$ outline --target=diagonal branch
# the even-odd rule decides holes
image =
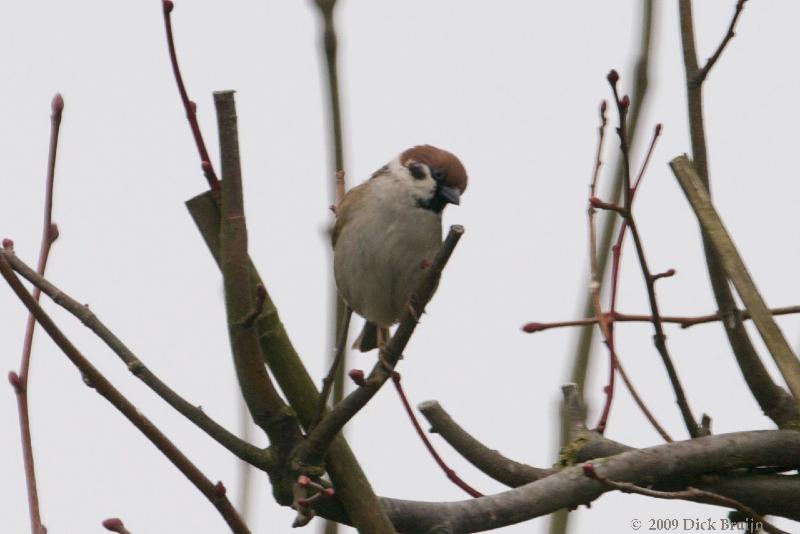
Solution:
[[[394,367],[399,359],[417,325],[417,317],[421,316],[435,289],[442,272],[454,249],[464,232],[464,228],[455,224],[450,230],[441,248],[421,279],[419,284],[412,295],[415,310],[406,309],[403,314],[399,326],[383,351],[384,360],[376,364],[363,385],[354,390],[329,412],[307,437],[298,454],[304,460],[300,463],[309,463],[313,465],[320,463],[331,442],[348,421],[372,398],[391,375],[391,371],[387,367]]]
[[[735,27],[743,9],[744,5],[747,0],[738,0],[726,34],[715,51],[702,68],[697,73],[693,81],[697,86],[704,82],[708,74],[722,54],[728,44],[735,35]]]
[[[211,190],[217,191],[220,187],[219,181],[214,170],[198,123],[196,111],[197,107],[195,102],[190,100],[179,68],[172,27],[171,14],[174,8],[174,3],[170,0],[162,0],[162,7],[167,43],[171,66],[178,90],[190,127],[194,141],[200,157],[202,170]]]
[[[316,413],[319,392],[293,345],[281,321],[278,310],[266,290],[263,311],[255,321],[263,358],[304,428],[308,429]],[[343,436],[339,434],[332,443],[326,458],[326,467],[336,490],[336,499],[323,499],[316,503],[314,508],[321,515],[338,521],[351,523],[357,528],[382,532],[373,527],[380,524],[389,526],[389,521],[358,461]],[[218,196],[214,191],[208,191],[187,201],[186,205],[214,260],[220,265],[220,218]],[[265,286],[251,260],[249,266],[252,287]]]
[[[685,155],[671,160],[670,165],[699,221],[703,234],[713,247],[721,262],[727,276],[733,283],[746,308],[750,313],[761,336],[795,399],[800,400],[800,361],[794,353],[773,318],[749,273],[730,236],[711,202],[707,190],[692,164]]]
[[[15,274],[4,255],[0,255],[0,272],[17,296],[34,316],[42,327],[82,374],[85,382],[105,398],[147,437],[215,507],[233,532],[239,534],[249,534],[249,530],[225,495],[224,486],[220,483],[214,484],[147,418],[131,403],[79,352],[26,290]]]
[[[237,120],[233,91],[221,91],[213,93],[217,114],[223,180],[221,184],[221,224],[220,228],[221,260],[229,334],[235,367],[241,390],[248,408],[256,424],[268,434],[271,445],[275,447],[279,455],[287,454],[301,438],[300,430],[286,405],[276,391],[263,363],[258,340],[258,333],[252,318],[257,296],[251,285],[247,251],[247,233],[244,210],[238,140]]]
[[[46,530],[41,520],[31,433],[28,390],[29,371],[32,353],[34,332],[36,324],[34,316],[29,314],[25,330],[19,375],[11,371],[9,378],[16,395],[19,415],[24,467],[27,489],[32,534],[45,534]],[[38,274],[44,275],[52,245],[58,237],[58,228],[52,221],[54,178],[60,128],[64,104],[61,94],[56,94],[51,103],[51,127],[46,179],[44,216],[37,269]],[[38,288],[34,288],[32,295],[35,302],[39,303],[41,292]]]
[[[636,221],[632,210],[634,197],[639,186],[648,160],[652,151],[652,144],[647,157],[636,181],[632,183],[630,173],[630,164],[626,163],[625,185],[627,192],[621,214],[624,220],[620,232],[620,236],[624,235],[625,227],[629,228],[633,239],[642,274],[644,279],[653,318],[654,336],[654,344],[663,362],[676,397],[676,400],[686,427],[691,437],[700,435],[701,430],[692,414],[687,399],[668,350],[654,285],[659,277],[653,274],[647,261]],[[609,75],[619,116],[619,126],[617,130],[623,159],[628,160],[629,156],[628,137],[626,127],[626,116],[629,105],[629,100],[627,96],[620,98],[617,92],[616,79]],[[653,143],[660,133],[661,127],[657,125],[655,131]],[[617,254],[619,255],[622,244],[619,240]]]
[[[611,457],[593,460],[593,464],[609,479],[628,481],[638,485],[672,484],[707,476],[711,473],[729,472],[741,468],[769,465],[797,466],[800,455],[800,433],[786,430],[772,430],[729,433],[686,440],[620,453]],[[384,504],[400,532],[426,532],[434,526],[443,524],[460,533],[479,532],[521,522],[564,508],[574,508],[595,500],[610,488],[583,475],[581,465],[564,468],[558,473],[526,485],[482,498],[442,503],[432,503],[384,499]],[[764,515],[776,513],[793,519],[800,518],[800,511],[796,505],[800,490],[800,480],[795,476],[781,476],[788,479],[783,486],[790,499],[761,500],[759,512]],[[732,492],[726,496],[745,502]],[[760,483],[759,487],[762,491],[767,487]]]
[[[51,298],[54,302],[69,312],[91,330],[122,360],[131,372],[167,403],[224,447],[244,461],[263,469],[272,465],[273,460],[269,453],[240,439],[220,425],[199,408],[187,401],[163,382],[94,314],[88,306],[83,305],[38,274],[9,250],[0,248],[0,256],[6,260],[14,270]]]
[[[455,422],[452,418],[437,401],[426,401],[419,404],[418,408],[429,422],[431,426],[430,432],[438,434],[469,462],[488,476],[510,487],[517,487],[550,475],[557,471],[550,469],[541,469],[509,459],[501,454],[497,450],[491,449],[476,439]]]
[[[757,353],[738,313],[738,309],[719,257],[704,236],[703,242],[710,281],[720,314],[725,319],[721,322],[735,357],[748,387],[764,413],[780,427],[795,425],[800,421],[800,411],[797,404],[786,391],[775,383]],[[686,83],[688,116],[693,162],[699,176],[710,193],[711,189],[708,168],[708,159],[703,115],[702,80],[697,81],[698,65],[691,0],[679,0],[679,17]]]

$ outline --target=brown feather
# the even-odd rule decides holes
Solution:
[[[406,165],[409,160],[427,164],[432,170],[439,170],[443,172],[445,177],[445,182],[449,185],[455,187],[462,193],[465,191],[468,179],[466,171],[463,165],[458,158],[452,153],[438,148],[431,145],[418,145],[403,152],[400,156],[400,163]]]

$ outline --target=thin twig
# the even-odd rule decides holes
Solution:
[[[523,325],[522,330],[527,333],[536,333],[552,329],[568,327],[580,327],[598,324],[598,319],[594,317],[588,318],[564,321],[544,322],[531,322]],[[678,324],[682,329],[687,329],[697,325],[707,324],[723,320],[722,315],[718,312],[697,316],[661,316],[662,323]],[[628,314],[616,311],[613,316],[613,322],[653,322],[653,316],[642,314]],[[774,316],[794,314],[800,313],[800,305],[771,308],[768,312]],[[742,320],[748,320],[753,319],[747,310],[737,310]]]
[[[600,292],[601,282],[599,278],[599,269],[597,257],[597,251],[595,217],[596,210],[592,200],[596,198],[596,189],[602,163],[601,158],[605,135],[605,129],[607,125],[607,104],[604,100],[600,107],[600,125],[598,129],[598,141],[594,169],[589,190],[589,206],[587,214],[589,234],[590,286],[591,295],[595,313],[601,333],[609,351],[610,365],[609,381],[604,390],[606,398],[598,427],[598,432],[603,432],[610,410],[611,402],[613,398],[613,390],[615,377],[616,359],[611,324],[602,310]]]
[[[690,436],[695,437],[700,434],[700,430],[690,408],[667,347],[661,316],[655,292],[655,279],[652,274],[646,259],[637,224],[632,212],[633,200],[648,161],[652,152],[652,147],[661,132],[661,126],[657,125],[655,129],[652,143],[641,172],[635,183],[631,184],[630,169],[630,163],[626,164],[626,187],[630,189],[625,197],[623,223],[620,233],[620,239],[617,244],[618,248],[615,252],[617,265],[616,270],[617,276],[619,271],[619,259],[625,227],[629,227],[632,236],[647,290],[648,298],[653,318],[654,336],[654,343],[665,367],[676,397],[679,408]],[[623,158],[628,159],[629,153],[626,129],[626,115],[629,101],[627,96],[620,98],[616,88],[616,80],[609,76],[618,111],[619,121],[618,133]],[[615,299],[616,291],[612,289],[612,299]],[[613,303],[611,311],[616,311]]]
[[[46,530],[42,523],[40,510],[33,452],[28,395],[29,372],[36,321],[33,315],[29,313],[25,331],[19,374],[10,373],[9,378],[16,394],[18,407],[25,474],[32,534],[44,534]],[[52,244],[58,237],[58,228],[52,221],[54,178],[60,128],[64,105],[64,100],[60,94],[56,94],[51,103],[51,127],[47,168],[43,225],[37,269],[37,274],[44,276]],[[41,295],[41,289],[35,287],[32,292],[33,299],[38,303]]]
[[[38,322],[60,349],[81,372],[85,382],[113,405],[157,447],[215,507],[234,533],[241,534],[249,534],[249,530],[225,495],[224,488],[220,483],[214,484],[147,418],[110,383],[78,350],[61,331],[41,307],[25,289],[21,282],[14,273],[4,254],[0,256],[0,272],[17,296],[34,316]]]
[[[738,0],[726,34],[715,51],[705,64],[699,71],[692,82],[698,85],[702,84],[728,44],[735,35],[735,26],[742,12],[744,5],[747,0]]]
[[[685,490],[673,491],[663,491],[650,489],[631,483],[612,480],[598,473],[591,461],[583,465],[583,471],[586,476],[625,493],[630,493],[668,500],[687,500],[707,504],[723,506],[735,509],[752,518],[754,523],[758,524],[757,530],[763,529],[772,534],[789,534],[767,522],[764,517],[751,508],[732,498],[708,491],[689,486]]]
[[[392,375],[392,381],[401,400],[405,410],[415,429],[418,435],[423,442],[426,448],[437,464],[451,481],[458,487],[474,498],[481,497],[484,495],[473,488],[457,475],[455,471],[448,466],[435,449],[420,425],[416,417],[404,391],[401,384],[401,375],[395,371]]]
[[[201,161],[201,168],[211,190],[220,190],[220,185],[209,156],[196,115],[196,103],[189,98],[180,70],[175,46],[171,18],[171,14],[175,4],[170,0],[162,0],[162,9],[171,66],[180,96]]]
[[[344,143],[337,54],[338,50],[338,40],[335,23],[336,0],[314,0],[323,23],[321,39],[324,52],[327,77],[328,103],[330,122],[329,137],[333,160],[333,168],[336,178],[331,195],[335,214],[343,198],[346,189],[345,178]],[[332,296],[331,325],[328,333],[333,343],[337,343],[337,339],[344,328],[347,337],[345,323],[349,323],[349,311],[335,284],[332,284],[330,292]],[[336,354],[331,361],[331,369],[339,368],[332,378],[332,399],[334,405],[341,401],[344,396],[345,369],[347,365],[347,346],[340,354]],[[325,527],[325,534],[334,534],[338,532],[338,524],[329,520]],[[321,415],[318,409],[314,419],[314,425],[318,422],[317,417]],[[338,358],[341,363],[335,363]],[[327,394],[324,400],[327,404]]]
[[[647,406],[625,371],[620,359],[616,358],[616,368],[634,401],[648,421],[665,442],[672,442],[674,441],[666,430],[661,425]]]
[[[648,74],[650,58],[652,30],[654,21],[653,0],[644,0],[641,4],[641,29],[638,49],[634,58],[633,81],[631,92],[630,127],[631,136],[635,138],[640,115],[648,94],[649,78]],[[576,384],[583,394],[590,360],[593,350],[594,328],[585,327],[576,336],[574,353],[570,373],[570,381]],[[618,219],[607,212],[600,222],[598,250],[598,280],[604,280],[608,269],[612,243]],[[616,157],[612,173],[613,177],[604,196],[612,202],[619,202],[622,195],[623,175],[621,159]],[[548,534],[563,534],[567,531],[568,513],[565,509],[553,514]],[[594,306],[592,294],[587,294],[582,305],[582,316],[587,317],[593,314]],[[561,420],[561,446],[567,443],[568,429],[563,414]]]
[[[339,368],[342,364],[346,352],[347,340],[347,336],[352,315],[352,310],[347,306],[343,323],[338,338],[334,356],[329,372],[323,380],[321,392],[319,397],[317,413],[309,426],[309,432],[316,426],[324,415],[330,393],[333,386]]]
[[[89,307],[82,304],[39,275],[9,250],[0,249],[0,256],[9,263],[14,270],[53,300],[57,304],[73,315],[92,331],[119,357],[131,372],[167,403],[224,447],[244,461],[263,469],[271,466],[272,458],[269,453],[240,439],[213,420],[204,411],[183,398],[163,382],[93,313]]]

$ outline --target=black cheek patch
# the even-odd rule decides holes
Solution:
[[[417,180],[425,179],[425,172],[422,166],[418,164],[411,164],[408,168],[413,178]]]

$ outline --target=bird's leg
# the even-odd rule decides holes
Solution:
[[[386,349],[389,340],[388,335],[388,329],[378,327],[377,332],[378,358],[379,362],[390,374],[394,372],[394,365],[388,361]],[[402,355],[400,355],[396,360],[402,359]]]
[[[420,318],[420,313],[416,310],[419,303],[419,300],[416,294],[413,293],[409,295],[408,300],[406,306],[409,313],[412,316],[416,323],[418,323]]]

